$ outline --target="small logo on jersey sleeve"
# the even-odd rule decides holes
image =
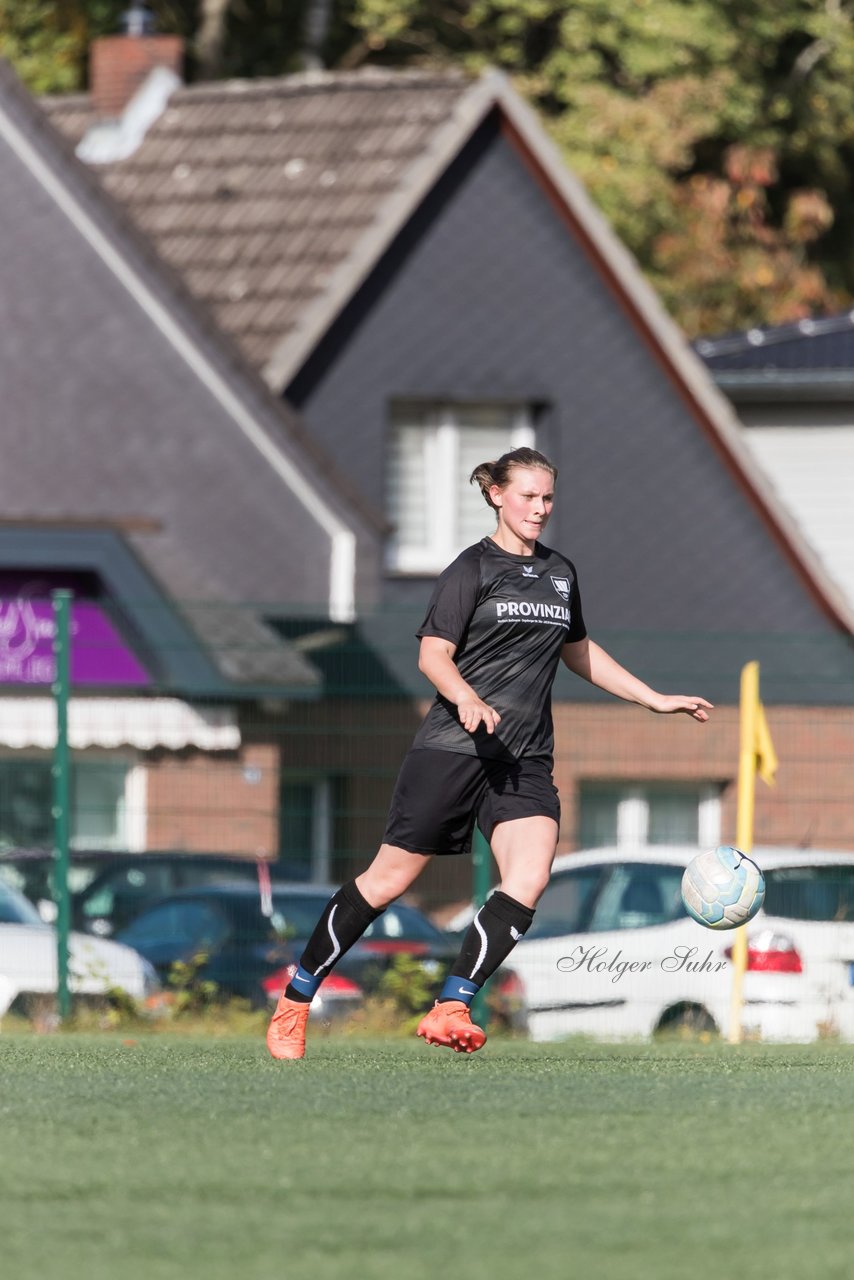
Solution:
[[[565,577],[557,577],[550,574],[550,579],[556,591],[563,599],[568,601],[570,597],[571,587],[571,583],[569,579]]]

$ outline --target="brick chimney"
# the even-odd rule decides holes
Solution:
[[[155,19],[146,6],[133,1],[121,20],[121,34],[94,39],[90,52],[90,91],[94,107],[101,117],[117,118],[153,69],[163,66],[181,78],[184,53],[183,37],[175,35],[159,35],[154,33]]]

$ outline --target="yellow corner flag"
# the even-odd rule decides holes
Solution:
[[[739,850],[747,854],[752,851],[753,843],[755,780],[757,773],[768,786],[774,784],[778,761],[759,694],[759,663],[754,661],[745,665],[741,674],[740,703],[740,741],[736,830],[736,842]],[[739,1043],[742,1037],[743,978],[747,965],[748,954],[746,925],[736,929],[732,951],[733,975],[728,1040],[732,1043]]]
[[[760,778],[769,786],[774,785],[776,772],[778,767],[778,760],[771,737],[762,703],[757,699],[755,714],[755,742],[754,746],[756,761],[757,772]]]
[[[740,707],[740,748],[737,821],[737,846],[744,853],[751,852],[753,841],[754,799],[755,778],[757,773],[767,785],[773,785],[778,765],[778,760],[771,738],[763,706],[759,697],[759,663],[754,661],[745,665],[741,674]]]

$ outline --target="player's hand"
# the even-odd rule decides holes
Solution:
[[[500,714],[494,709],[477,697],[464,698],[458,705],[458,712],[460,723],[469,733],[474,733],[482,723],[488,734],[493,734],[501,718]]]
[[[700,722],[706,722],[709,718],[708,712],[713,709],[713,704],[698,696],[674,695],[659,695],[658,700],[650,709],[659,714],[671,714],[683,712]]]

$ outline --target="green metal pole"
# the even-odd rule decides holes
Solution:
[[[70,902],[68,882],[70,831],[70,761],[68,743],[68,710],[70,675],[70,613],[72,594],[69,590],[56,590],[52,595],[55,626],[53,649],[55,660],[55,679],[52,690],[55,700],[57,719],[57,733],[53,766],[53,807],[55,855],[55,898],[57,910],[56,930],[57,946],[57,989],[58,1011],[61,1021],[70,1016],[69,964]]]
[[[481,907],[488,897],[491,886],[491,853],[489,845],[479,828],[475,825],[472,849],[473,878],[472,889],[473,905],[476,912]],[[488,1019],[488,1008],[485,991],[481,990],[472,1000],[472,1012],[476,1023],[486,1030]]]

